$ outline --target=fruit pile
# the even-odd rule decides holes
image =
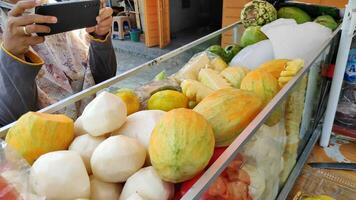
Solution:
[[[74,199],[109,200],[150,199],[154,200],[177,199],[184,195],[199,178],[275,96],[285,84],[301,70],[304,64],[303,60],[271,59],[256,67],[232,65],[233,58],[240,55],[241,49],[267,39],[259,27],[278,18],[292,18],[301,23],[312,20],[303,10],[285,7],[277,11],[270,3],[260,0],[254,0],[247,4],[241,14],[242,21],[246,28],[239,44],[233,44],[225,48],[215,45],[191,58],[181,70],[168,78],[162,71],[152,82],[135,90],[123,89],[113,93],[103,92],[88,104],[79,118],[75,121],[63,115],[30,112],[22,116],[9,131],[5,141],[31,164],[30,183],[35,193],[48,199]],[[279,185],[284,183],[295,162],[299,139],[299,129],[303,108],[307,80],[305,76],[283,103],[272,112],[265,123],[245,146],[243,151],[237,156],[204,194],[202,199],[273,199],[278,191]],[[332,29],[337,26],[329,16],[320,16],[315,21]]]

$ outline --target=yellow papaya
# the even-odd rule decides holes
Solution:
[[[19,119],[13,127],[9,129],[5,139],[8,144],[14,149],[32,165],[33,162],[42,155],[49,152],[68,149],[74,137],[74,125],[73,120],[68,117],[64,115],[42,113],[32,112],[28,112],[19,118]]]

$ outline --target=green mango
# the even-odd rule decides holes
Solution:
[[[242,47],[245,47],[254,44],[263,40],[264,40],[268,39],[266,35],[261,31],[261,27],[259,26],[251,26],[246,29],[245,30],[241,38],[240,43]]]
[[[331,30],[335,30],[338,26],[338,24],[334,19],[334,18],[329,15],[322,15],[324,16],[320,16],[315,19],[314,22],[318,23],[322,25],[331,29]]]
[[[242,47],[237,44],[231,44],[233,45],[229,45],[225,47],[225,51],[226,59],[225,61],[228,63],[234,58],[237,53],[243,49],[243,47]]]
[[[277,14],[278,18],[282,18],[293,19],[298,23],[296,24],[301,24],[306,22],[310,22],[311,20],[311,18],[306,12],[299,8],[295,7],[283,7],[279,9]]]
[[[225,60],[225,52],[223,48],[219,45],[212,45],[214,46],[210,46],[208,49],[208,51],[215,54],[219,56],[223,59]]]

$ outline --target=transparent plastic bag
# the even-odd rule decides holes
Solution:
[[[0,199],[16,200],[45,200],[45,197],[40,197],[32,193],[29,180],[30,168],[29,164],[14,151],[2,140],[0,140]]]
[[[216,55],[212,53],[207,51],[203,51],[194,55],[177,73],[174,77],[180,82],[184,80],[198,80],[198,76],[201,69],[205,68],[209,68],[214,70],[220,72],[227,67],[227,65],[223,59]]]

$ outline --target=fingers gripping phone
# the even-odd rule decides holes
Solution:
[[[95,26],[97,23],[96,18],[99,14],[100,6],[100,0],[87,0],[83,1],[67,2],[62,2],[42,5],[35,8],[35,13],[41,15],[49,16],[53,16],[57,17],[57,24],[41,24],[50,27],[51,32],[47,33],[39,33],[36,35],[43,36],[51,35],[61,33],[73,30],[82,28]]]

